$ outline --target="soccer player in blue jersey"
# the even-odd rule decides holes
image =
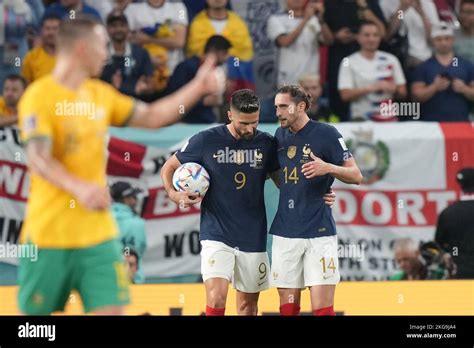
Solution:
[[[324,202],[323,197],[336,178],[348,184],[361,184],[362,175],[346,145],[341,134],[331,125],[310,120],[306,112],[310,108],[311,98],[300,86],[290,85],[279,89],[275,98],[276,114],[281,124],[275,134],[280,167],[279,178],[280,196],[278,210],[270,230],[273,235],[271,281],[273,286],[278,288],[280,299],[280,315],[299,315],[301,289],[309,286],[313,313],[317,315],[336,315],[333,309],[335,288],[339,278],[336,227],[331,210]]]
[[[275,140],[271,135],[257,130],[259,115],[259,99],[252,90],[238,90],[231,96],[231,107],[228,113],[230,123],[205,130],[191,137],[188,143],[165,163],[161,173],[166,191],[171,199],[178,204],[186,207],[200,202],[201,198],[189,193],[175,191],[172,182],[173,173],[182,163],[195,162],[204,166],[209,173],[211,180],[210,186],[202,202],[200,237],[202,248],[201,271],[206,290],[206,315],[224,315],[229,283],[231,279],[237,291],[237,312],[241,315],[256,315],[259,292],[268,288],[269,259],[266,252],[267,226],[264,199],[264,185],[268,175],[279,169]],[[332,204],[331,197],[327,196],[328,204]]]

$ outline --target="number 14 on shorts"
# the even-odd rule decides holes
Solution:
[[[333,256],[328,258],[322,257],[320,260],[320,261],[324,275],[323,276],[324,279],[326,279],[330,277],[335,274],[336,268]],[[328,272],[328,270],[332,270],[333,275],[326,275]]]

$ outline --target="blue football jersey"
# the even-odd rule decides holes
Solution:
[[[311,238],[336,235],[336,228],[331,209],[324,202],[323,196],[327,193],[335,179],[329,175],[307,179],[301,171],[303,164],[312,161],[311,152],[326,162],[341,166],[343,162],[352,156],[345,144],[341,135],[333,126],[311,120],[300,131],[295,134],[288,129],[278,128],[275,134],[277,142],[278,159],[280,164],[281,170],[279,174],[280,192],[278,209],[270,230],[271,234],[289,238]]]
[[[267,226],[264,198],[264,186],[267,174],[278,169],[278,163],[275,138],[268,134],[258,131],[252,140],[235,139],[225,124],[201,132],[193,136],[176,155],[180,163],[193,162],[201,164],[208,172],[210,176],[210,185],[201,205],[200,239],[219,241],[245,252],[261,252],[266,251]]]

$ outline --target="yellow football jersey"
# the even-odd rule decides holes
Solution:
[[[25,55],[22,66],[21,74],[25,79],[28,83],[30,83],[38,79],[51,73],[55,65],[56,60],[55,56],[48,54],[41,46],[37,46],[39,47],[34,48]]]
[[[12,110],[8,108],[3,97],[0,96],[0,117],[6,117],[15,116],[15,114]]]
[[[86,80],[76,92],[59,84],[50,74],[31,84],[21,99],[19,106],[19,121],[22,142],[27,142],[34,138],[45,137],[51,139],[53,156],[74,176],[88,182],[93,182],[106,187],[106,136],[109,126],[123,126],[133,113],[134,99],[118,92],[111,86],[99,80],[93,79]],[[80,248],[92,246],[115,237],[118,231],[110,211],[92,211],[87,209],[69,193],[53,185],[39,176],[31,173],[30,178],[30,189],[24,222],[21,233],[21,242],[30,241],[43,248]]]

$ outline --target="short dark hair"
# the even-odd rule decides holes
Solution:
[[[107,26],[108,26],[118,21],[128,25],[128,21],[127,18],[123,12],[118,10],[117,10],[110,12],[106,19],[106,22]]]
[[[474,193],[474,167],[469,167],[471,168],[464,168],[460,170],[457,174],[456,179],[458,183],[461,187],[462,191],[468,193]]]
[[[466,4],[470,4],[474,5],[474,0],[462,0],[461,5],[460,3],[460,7],[461,7]]]
[[[52,13],[49,13],[44,15],[41,20],[40,27],[44,27],[43,26],[46,21],[52,20],[55,20],[61,22],[62,20],[62,18],[56,14]]]
[[[204,53],[207,53],[211,51],[225,51],[229,50],[232,46],[232,45],[229,40],[227,40],[224,36],[218,35],[212,35],[207,41],[204,49]]]
[[[73,46],[78,39],[81,39],[92,33],[94,29],[97,25],[103,25],[98,20],[98,19],[90,15],[78,14],[75,19],[70,19],[62,20],[59,29],[57,43],[59,48],[67,49]]]
[[[27,84],[26,80],[21,76],[17,74],[9,74],[11,75],[7,75],[4,80],[5,81],[9,80],[10,81],[20,81],[23,86],[23,88],[26,88]]]
[[[260,107],[259,99],[255,93],[255,92],[249,89],[242,89],[236,91],[232,94],[230,104],[232,108],[240,112],[247,113],[253,113],[258,111]]]
[[[297,105],[302,102],[306,103],[305,111],[308,111],[311,105],[312,96],[308,93],[299,85],[286,85],[278,89],[277,94],[289,94],[293,102]]]
[[[362,20],[359,24],[358,26],[357,33],[360,33],[363,27],[368,26],[376,26],[374,27],[378,28],[377,24],[375,22],[368,20]]]

